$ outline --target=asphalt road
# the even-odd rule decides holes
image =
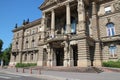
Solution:
[[[0,73],[0,80],[44,80],[46,79],[34,78],[36,77],[24,76],[16,75],[12,74]]]

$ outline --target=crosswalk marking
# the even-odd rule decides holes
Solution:
[[[1,76],[0,77],[0,78],[9,79],[11,79],[11,77]]]
[[[0,74],[0,76],[4,76],[11,77],[21,77],[17,75],[13,75],[9,74],[10,75],[6,74]]]

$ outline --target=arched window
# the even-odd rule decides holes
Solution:
[[[114,36],[115,35],[115,31],[114,24],[113,23],[109,23],[105,26],[107,26],[107,36]]]

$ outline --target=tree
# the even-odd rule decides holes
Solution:
[[[3,42],[0,38],[0,52],[1,54],[3,43]]]
[[[8,65],[10,60],[10,55],[12,47],[11,43],[10,46],[3,51],[3,56],[2,54],[3,57],[4,65]]]
[[[3,65],[3,59],[2,50],[3,42],[0,38],[0,61],[2,67]]]

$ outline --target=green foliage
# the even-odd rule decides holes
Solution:
[[[4,65],[8,65],[10,60],[10,56],[12,45],[10,43],[10,46],[3,51],[0,55],[0,59],[3,60],[4,64]]]
[[[120,68],[120,60],[116,61],[112,61],[104,62],[102,63],[104,67],[111,67],[116,68]]]
[[[17,62],[16,67],[20,68],[29,67],[37,66],[37,63],[18,63]]]
[[[3,42],[0,38],[0,54],[2,49],[3,43]]]

